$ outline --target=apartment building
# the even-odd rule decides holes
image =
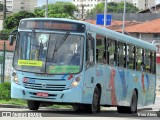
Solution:
[[[86,13],[90,11],[92,9],[98,4],[103,3],[106,1],[104,0],[72,0],[72,3],[76,6],[77,6],[79,11],[80,12],[76,13],[76,17],[79,18],[85,18]]]
[[[135,6],[140,10],[143,10],[149,8],[153,6],[155,6],[156,2],[156,0],[127,0],[125,1],[131,3]],[[124,0],[109,0],[109,2],[124,2]]]
[[[6,0],[6,7],[8,11],[14,12],[18,12],[22,10],[31,11],[33,11],[35,7],[36,5],[37,7],[37,0]],[[0,0],[0,3],[4,4],[3,3],[4,0]]]

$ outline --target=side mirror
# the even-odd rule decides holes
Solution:
[[[9,38],[10,46],[12,46],[14,41],[14,35],[9,35]]]
[[[18,29],[14,30],[10,33],[9,38],[10,46],[12,46],[14,42],[14,39],[17,34],[18,30],[16,30]]]

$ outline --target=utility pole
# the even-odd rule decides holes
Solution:
[[[6,18],[6,0],[3,0],[3,20],[7,19]]]
[[[104,14],[104,28],[106,28],[106,23],[107,19],[106,21],[107,11],[107,4],[108,0],[105,0],[105,1]]]
[[[126,8],[126,0],[124,0],[124,7],[123,18],[122,31],[123,35],[124,33],[125,29],[124,31],[125,27],[125,20]]]
[[[82,5],[82,19],[83,21],[84,13],[84,5],[82,3],[81,7]]]
[[[45,16],[47,19],[48,15],[48,0],[46,0],[46,4],[45,11]]]
[[[5,58],[6,54],[5,56],[6,48],[6,42],[4,42],[3,51],[3,70],[2,74],[3,72],[2,77],[3,75],[1,82],[3,83],[5,80]]]

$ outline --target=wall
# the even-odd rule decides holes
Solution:
[[[3,20],[0,20],[0,32],[3,28]]]
[[[6,52],[5,55],[6,53],[5,60],[5,76],[10,76],[11,75],[11,71],[12,67],[11,66],[12,64],[13,52]],[[0,73],[1,75],[2,65],[2,64],[0,64]],[[0,55],[3,55],[3,51],[0,51]]]

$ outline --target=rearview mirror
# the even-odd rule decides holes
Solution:
[[[18,29],[14,30],[10,33],[9,38],[10,46],[12,46],[14,42],[14,39],[17,34],[18,30],[16,30]]]
[[[9,35],[9,38],[10,46],[12,46],[14,41],[14,35]]]

